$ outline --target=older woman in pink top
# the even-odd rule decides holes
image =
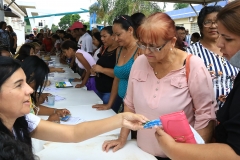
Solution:
[[[137,113],[145,115],[149,119],[157,119],[161,115],[183,110],[186,114],[190,125],[195,128],[205,141],[206,142],[210,141],[215,118],[216,103],[211,78],[204,64],[201,59],[193,55],[189,61],[190,65],[190,73],[187,81],[185,65],[188,54],[187,53],[175,48],[176,37],[174,21],[165,13],[155,13],[146,19],[137,31],[139,39],[138,45],[145,54],[137,58],[133,65],[130,75],[128,88],[126,96],[124,100],[125,104],[124,111]],[[143,150],[153,155],[158,159],[167,159],[159,145],[155,137],[155,129],[147,129],[138,131],[137,136],[137,145]],[[107,141],[103,144],[103,150],[107,151],[114,146],[113,151],[116,151],[124,146],[125,144],[130,130],[122,128],[119,138],[117,140]]]

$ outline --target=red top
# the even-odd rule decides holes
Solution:
[[[45,38],[43,39],[43,43],[45,46],[46,52],[50,52],[53,46],[52,40],[49,38]]]

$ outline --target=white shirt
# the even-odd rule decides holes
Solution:
[[[76,53],[77,54],[82,54],[83,56],[89,64],[91,66],[95,65],[96,63],[93,57],[87,52],[83,50],[79,49],[78,49]],[[75,60],[75,61],[79,68],[84,69],[86,68],[82,65],[82,64],[77,58],[77,56]]]
[[[98,55],[101,49],[101,46],[100,48],[96,50],[93,56],[93,57],[95,61],[96,62],[97,62],[99,58],[98,58],[97,54]]]
[[[36,129],[36,128],[39,124],[41,119],[39,119],[41,118],[31,113],[28,114],[24,116],[26,116],[27,123],[28,121],[28,126],[29,132],[31,132]]]
[[[83,50],[87,52],[93,52],[92,37],[86,32],[85,34],[81,36],[78,42],[79,49],[80,47],[82,51]]]

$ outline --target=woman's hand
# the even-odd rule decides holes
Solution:
[[[64,116],[70,114],[70,111],[67,109],[57,109],[56,112],[57,115],[61,117],[66,117]]]
[[[138,130],[143,128],[143,123],[147,123],[145,122],[150,121],[144,116],[139,114],[135,114],[130,112],[123,112],[125,113],[120,113],[122,116],[122,127],[123,127],[133,130]]]
[[[120,149],[123,148],[126,143],[126,140],[128,139],[121,138],[119,137],[118,139],[114,140],[105,141],[102,146],[102,150],[108,152],[110,148],[111,149],[112,147],[112,151],[115,152]]]
[[[38,99],[37,97],[37,103],[38,105],[44,103],[46,99],[47,102],[47,96],[52,95],[49,93],[42,93]]]
[[[85,86],[86,85],[80,84],[78,84],[74,87],[77,88],[81,88]]]
[[[160,145],[164,152],[166,152],[171,149],[172,146],[176,144],[175,140],[169,135],[165,132],[164,131],[162,128],[156,126],[154,127],[156,130],[155,135],[157,140],[158,140],[159,145]]]
[[[54,68],[55,72],[64,73],[66,71],[61,68],[55,68],[55,70]]]
[[[73,82],[81,82],[83,80],[80,78],[74,78]]]
[[[97,105],[93,105],[92,108],[94,108],[98,110],[105,110],[112,109],[110,108],[112,107],[107,104],[95,104]]]
[[[102,73],[103,67],[99,65],[94,65],[93,64],[92,69],[95,73]]]
[[[48,80],[44,82],[44,86],[46,87],[51,85],[51,82],[52,81]]]
[[[50,115],[47,120],[49,121],[58,122],[59,123],[60,122],[60,118],[58,114],[57,113],[53,113],[55,114]]]

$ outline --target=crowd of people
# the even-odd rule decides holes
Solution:
[[[2,22],[0,24],[0,33],[4,36],[12,35],[12,44],[5,42],[10,38],[1,38],[3,43],[1,51],[0,66],[0,138],[7,136],[5,139],[17,140],[17,143],[23,143],[23,148],[31,147],[31,137],[52,141],[71,142],[78,142],[122,126],[118,139],[104,142],[102,147],[107,153],[111,148],[114,152],[124,147],[131,130],[137,130],[137,145],[144,151],[155,156],[158,160],[179,159],[207,159],[211,160],[240,159],[240,132],[238,128],[240,124],[240,104],[238,97],[240,93],[239,84],[240,79],[238,74],[240,65],[239,61],[240,39],[239,19],[240,15],[240,1],[234,1],[224,7],[216,6],[204,6],[200,12],[198,18],[199,33],[190,34],[184,27],[176,26],[170,16],[164,13],[158,12],[147,17],[141,13],[136,13],[130,16],[126,15],[121,15],[115,18],[112,26],[107,26],[99,31],[95,29],[90,32],[87,31],[87,27],[80,22],[74,22],[67,31],[59,30],[53,34],[42,31],[35,36],[29,35],[26,41],[16,53],[13,60],[12,56],[16,52],[17,39],[11,27]],[[41,59],[45,54],[58,56],[61,62],[69,65],[82,78],[73,80],[80,83],[74,87],[79,88],[86,86],[88,90],[94,91],[102,100],[104,104],[96,104],[91,107],[98,110],[105,110],[112,109],[117,115],[106,119],[92,122],[86,122],[73,126],[63,126],[49,121],[56,121],[60,117],[70,113],[67,109],[54,109],[41,105],[48,94],[42,93],[43,89],[47,84],[48,73],[63,70],[50,67]],[[203,139],[205,144],[195,144],[179,143],[159,126],[149,129],[143,129],[142,124],[149,120],[157,119],[159,116],[178,111],[184,111],[189,123]],[[41,120],[36,114],[50,115],[48,121]],[[88,134],[84,134],[83,128],[89,130]],[[16,101],[11,101],[11,97],[16,97]],[[29,107],[32,100],[33,107]],[[56,132],[59,136],[54,136]]]

